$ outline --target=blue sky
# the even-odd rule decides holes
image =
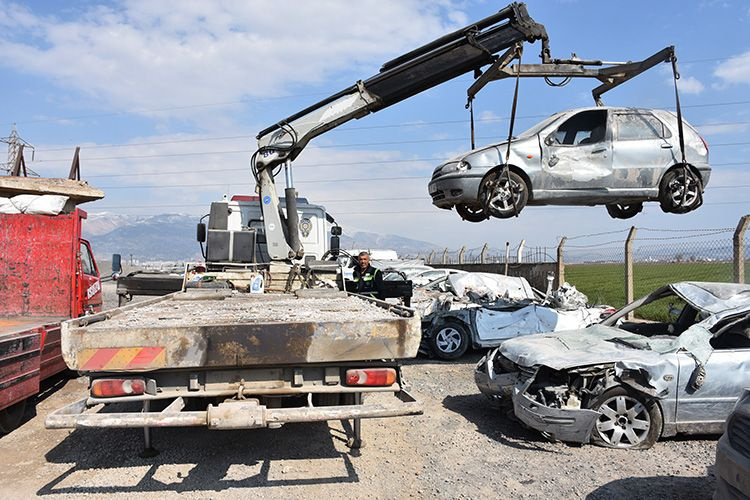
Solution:
[[[75,145],[82,146],[82,176],[107,193],[104,200],[85,206],[91,212],[205,214],[209,203],[227,193],[250,193],[253,188],[248,164],[257,131],[377,71],[383,62],[505,6],[504,2],[420,1],[272,1],[207,3],[195,1],[134,2],[0,2],[0,76],[5,90],[0,95],[0,135],[5,136],[16,122],[19,134],[37,148],[28,166],[45,176],[66,176]],[[708,140],[714,172],[701,209],[688,215],[666,215],[653,203],[631,221],[612,221],[602,207],[529,207],[516,219],[471,224],[432,206],[426,188],[433,166],[469,148],[468,114],[464,107],[469,74],[385,110],[347,124],[314,140],[295,163],[296,186],[302,196],[325,205],[346,229],[398,234],[456,248],[527,240],[527,245],[552,245],[558,236],[623,229],[631,226],[678,229],[734,226],[741,215],[750,212],[750,93],[750,1],[533,1],[527,2],[530,16],[547,27],[553,56],[625,60],[642,59],[668,45],[676,45],[680,65],[684,116]],[[552,88],[539,81],[521,81],[517,128],[522,129],[558,110],[591,105],[592,81],[575,81],[563,88]],[[669,67],[663,64],[605,96],[605,104],[650,107],[674,106]],[[507,134],[513,82],[496,82],[485,89],[475,102],[478,144],[493,142]],[[539,45],[526,45],[524,62],[538,62]]]

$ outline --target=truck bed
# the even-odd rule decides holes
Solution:
[[[416,356],[421,336],[420,319],[413,310],[328,290],[306,290],[298,294],[252,294],[214,290],[188,290],[63,323],[62,340],[64,359],[71,369],[86,372],[148,371],[161,369],[242,367],[412,358]]]

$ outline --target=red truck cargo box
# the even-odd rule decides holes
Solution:
[[[86,213],[78,209],[71,213],[53,216],[25,214],[0,214],[0,317],[19,316],[73,316],[76,290],[76,277],[77,255],[80,243],[81,219],[86,219]]]

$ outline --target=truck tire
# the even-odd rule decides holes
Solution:
[[[0,434],[8,434],[19,426],[25,414],[26,404],[26,400],[23,400],[7,408],[0,410]]]
[[[595,423],[591,436],[592,442],[603,447],[623,449],[647,449],[653,446],[661,435],[663,424],[661,411],[655,401],[643,395],[630,390],[622,386],[616,386],[606,391],[596,398],[590,408],[603,413]]]
[[[437,325],[433,330],[430,340],[430,348],[437,357],[444,360],[454,360],[460,358],[468,349],[470,338],[465,325],[457,321],[447,320]]]

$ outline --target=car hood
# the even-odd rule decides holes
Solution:
[[[647,337],[631,333],[618,328],[599,325],[593,325],[585,329],[573,330],[515,338],[504,342],[498,350],[502,355],[517,365],[528,367],[543,365],[556,370],[561,370],[577,367],[624,362],[636,362],[642,365],[660,365],[665,354],[682,350],[689,351],[698,357],[707,359],[711,351],[709,341],[711,333],[702,326],[696,324],[678,337]]]

